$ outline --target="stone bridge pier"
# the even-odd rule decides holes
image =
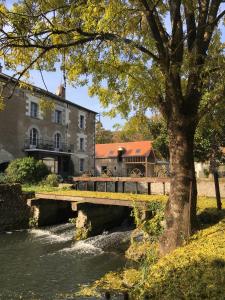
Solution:
[[[119,226],[126,221],[130,222],[131,218],[131,208],[122,206],[104,205],[99,205],[88,203],[82,203],[77,205],[77,209],[78,215],[76,221],[76,239],[83,239],[92,236],[100,234],[105,231],[113,228]]]
[[[113,228],[121,225],[124,221],[131,222],[131,212],[132,208],[125,206],[108,205],[88,203],[84,203],[54,200],[44,199],[35,199],[37,198],[28,200],[28,205],[30,206],[31,216],[31,224],[35,226],[45,226],[68,222],[69,219],[75,219],[76,227],[76,237],[78,240],[103,233],[105,230],[109,230]]]

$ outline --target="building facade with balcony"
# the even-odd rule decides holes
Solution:
[[[33,86],[29,89],[17,86],[12,94],[16,81],[1,72],[0,77],[0,82],[1,90],[7,84],[3,91],[3,95],[5,100],[5,107],[3,111],[0,111],[0,172],[4,170],[7,165],[11,160],[29,155],[45,162],[51,171],[63,176],[74,175],[79,175],[86,171],[94,172],[95,166],[95,120],[96,112],[78,105],[65,99],[65,91],[63,86],[60,86],[56,94],[51,93],[37,87]],[[12,93],[11,99],[6,98]]]

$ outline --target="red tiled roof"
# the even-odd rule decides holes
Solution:
[[[96,144],[96,158],[108,158],[117,157],[118,155],[118,149],[120,148],[124,148],[123,157],[138,156],[143,156],[148,157],[150,153],[153,149],[152,142],[150,141],[138,141],[136,142],[117,143],[103,144]]]

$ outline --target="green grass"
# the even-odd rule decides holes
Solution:
[[[163,195],[149,195],[143,194],[121,193],[105,192],[83,191],[71,190],[69,185],[64,185],[64,187],[54,187],[44,186],[32,185],[28,186],[23,184],[22,190],[26,192],[47,193],[51,194],[64,195],[81,197],[102,198],[107,199],[141,201],[153,201],[166,202],[169,196]],[[216,199],[212,197],[198,197],[198,210],[201,211],[208,208],[216,208]],[[225,202],[225,199],[222,199],[222,202]]]
[[[23,186],[23,191],[28,192],[45,193],[61,195],[84,197],[99,198],[120,200],[145,201],[155,201],[166,202],[168,198],[168,196],[160,195],[152,195],[140,194],[124,193],[102,192],[72,190],[67,187],[62,188],[43,186]]]

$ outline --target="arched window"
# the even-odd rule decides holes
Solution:
[[[61,147],[61,141],[62,143],[61,134],[60,133],[56,133],[54,137],[55,148],[58,149]]]
[[[38,130],[36,128],[32,128],[30,131],[30,145],[37,146],[38,144],[38,137],[39,139],[38,134]]]

